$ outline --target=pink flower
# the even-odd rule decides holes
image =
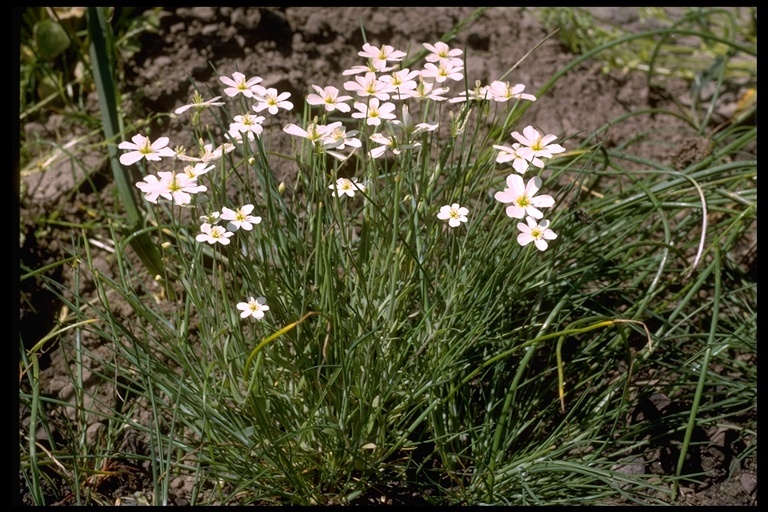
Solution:
[[[543,251],[547,249],[548,245],[547,240],[557,239],[557,235],[550,229],[548,220],[542,220],[538,223],[534,218],[528,216],[525,223],[518,223],[517,227],[521,232],[517,237],[517,241],[521,246],[525,246],[533,241],[538,250]]]
[[[149,161],[160,161],[162,157],[175,157],[176,153],[172,149],[167,147],[169,143],[169,137],[160,137],[155,142],[151,142],[149,138],[139,134],[132,136],[132,142],[124,141],[117,146],[120,149],[132,150],[120,156],[120,163],[127,166],[137,162],[144,158]]]
[[[363,51],[358,52],[358,55],[370,59],[374,68],[379,71],[383,71],[386,67],[388,61],[400,61],[407,55],[406,53],[395,49],[389,45],[382,45],[381,48],[376,47],[366,42],[363,46]]]
[[[503,203],[511,203],[506,209],[506,213],[509,217],[521,219],[527,215],[536,219],[543,218],[543,213],[536,208],[546,208],[554,205],[554,199],[548,195],[543,195],[536,197],[535,195],[541,187],[542,183],[540,178],[534,176],[525,186],[521,175],[513,174],[506,177],[507,188],[502,191],[496,192],[495,199]]]
[[[243,73],[238,72],[234,72],[231,78],[226,76],[221,76],[220,81],[230,87],[224,88],[224,92],[228,97],[233,97],[240,94],[248,98],[252,98],[255,92],[259,92],[264,88],[256,84],[262,81],[262,78],[258,77],[254,77],[247,79]]]
[[[527,126],[523,131],[522,136],[517,130],[510,134],[523,146],[519,151],[524,157],[538,167],[543,168],[544,164],[542,160],[534,161],[537,158],[552,158],[553,154],[563,153],[566,149],[558,144],[551,144],[557,137],[551,134],[543,136],[535,129],[531,126]]]

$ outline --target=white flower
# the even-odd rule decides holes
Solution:
[[[454,64],[450,61],[443,61],[436,64],[428,62],[424,65],[424,69],[421,71],[421,75],[424,79],[433,80],[438,83],[442,83],[449,79],[456,81],[461,81],[463,78],[463,66]]]
[[[224,227],[217,225],[212,225],[208,223],[203,223],[201,226],[201,234],[196,235],[196,241],[201,242],[206,242],[212,245],[219,243],[223,245],[228,245],[230,242],[229,238],[235,234],[231,231],[227,231]]]
[[[273,115],[277,114],[279,107],[290,111],[293,107],[293,103],[287,100],[292,94],[288,92],[278,93],[275,88],[263,89],[263,92],[254,92],[254,98],[257,102],[257,104],[252,106],[253,110],[258,113],[265,109],[271,114]]]
[[[342,74],[343,76],[347,76],[366,73],[371,72],[377,73],[378,72],[386,72],[391,71],[395,67],[386,67],[380,70],[375,68],[373,64],[373,61],[369,59],[367,62],[367,65],[355,65],[350,68],[343,71]]]
[[[223,143],[214,150],[212,144],[204,144],[202,148],[199,151],[200,155],[199,157],[195,157],[182,154],[177,155],[178,160],[193,162],[201,162],[206,163],[220,159],[223,155],[232,151],[236,148],[232,143]]]
[[[237,309],[241,310],[240,317],[242,318],[246,318],[250,316],[258,320],[262,319],[264,316],[264,312],[270,309],[266,304],[266,297],[257,297],[259,298],[250,297],[247,302],[241,302],[236,305]]]
[[[391,122],[400,129],[403,134],[403,136],[408,138],[412,135],[418,134],[427,131],[433,131],[437,129],[439,125],[438,123],[429,123],[425,122],[414,124],[407,105],[403,103],[402,110],[402,120],[394,119]]]
[[[354,136],[360,133],[356,130],[347,131],[340,121],[329,124],[326,127],[326,132],[323,138],[323,145],[324,149],[333,149],[340,150],[344,149],[347,145],[354,148],[361,148],[362,142]]]
[[[496,158],[496,163],[503,163],[511,161],[514,168],[518,173],[523,174],[528,170],[529,162],[527,158],[519,151],[522,146],[518,143],[513,143],[511,147],[500,145],[493,145],[494,148],[500,151]],[[543,162],[537,158],[533,158],[542,164],[536,166],[543,167]]]
[[[208,162],[220,159],[223,155],[234,151],[235,147],[234,145],[230,143],[224,142],[211,152],[211,144],[205,145],[203,153],[201,157],[202,162]]]
[[[557,235],[550,229],[548,220],[542,220],[538,223],[533,217],[529,216],[526,219],[527,224],[521,222],[517,224],[517,228],[522,232],[517,237],[518,242],[522,247],[533,241],[538,250],[543,251],[547,249],[548,245],[547,240],[557,239]]]
[[[496,192],[494,196],[496,200],[505,203],[511,203],[506,209],[506,213],[509,217],[521,219],[527,215],[536,219],[543,218],[543,213],[536,208],[546,208],[554,205],[554,199],[548,195],[542,195],[535,198],[535,195],[541,187],[542,182],[539,177],[534,177],[528,181],[528,185],[524,185],[523,178],[519,175],[513,174],[506,177],[507,188],[502,191]]]
[[[451,49],[446,43],[439,41],[432,45],[428,43],[423,43],[423,46],[431,52],[424,58],[428,62],[439,62],[448,61],[455,65],[463,66],[463,62],[460,56],[464,52],[460,49]]]
[[[193,103],[181,106],[174,111],[175,114],[179,115],[193,107],[197,109],[197,110],[201,110],[210,106],[221,106],[225,104],[224,102],[218,102],[217,100],[221,98],[221,96],[217,96],[208,101],[204,101],[202,96],[196,90],[193,99]]]
[[[525,85],[521,84],[517,84],[510,89],[510,82],[493,81],[487,88],[487,90],[493,100],[499,102],[505,102],[513,98],[518,99],[524,99],[532,101],[536,100],[535,96],[530,94],[524,93]]]
[[[374,97],[369,99],[368,104],[361,102],[354,102],[354,108],[359,111],[351,114],[352,118],[362,119],[365,118],[367,125],[376,126],[380,125],[382,119],[392,120],[396,117],[393,112],[396,107],[394,103],[390,102],[380,103],[378,98]]]
[[[425,82],[420,74],[418,84],[414,91],[412,96],[418,100],[424,100],[429,99],[435,101],[445,101],[447,98],[441,95],[448,93],[449,89],[448,87],[443,87],[435,88],[435,83],[426,81]]]
[[[331,184],[328,189],[335,189],[335,192],[339,198],[345,195],[345,194],[350,197],[354,196],[356,190],[364,191],[366,187],[362,184],[357,182],[356,177],[351,180],[345,178],[338,178],[335,184]]]
[[[379,100],[384,101],[389,100],[391,89],[389,84],[378,79],[374,72],[367,72],[363,77],[356,76],[354,81],[348,81],[344,83],[344,89],[350,91],[355,92],[358,96],[363,97],[373,96]]]
[[[145,193],[145,199],[153,203],[157,203],[158,196],[169,200],[178,205],[185,205],[191,203],[191,195],[200,192],[206,191],[207,187],[198,184],[195,178],[190,178],[186,173],[179,173],[175,174],[167,171],[158,172],[159,179],[152,175],[146,176],[142,182],[136,183],[136,186]]]
[[[323,143],[328,131],[326,126],[317,124],[317,120],[315,117],[315,122],[309,124],[305,130],[297,125],[291,123],[284,126],[283,131],[292,135],[306,138],[314,144]]]
[[[390,74],[381,76],[380,80],[390,86],[392,99],[403,100],[412,97],[416,94],[417,82],[413,79],[421,76],[418,71],[411,71],[407,68],[398,71],[394,71]]]
[[[169,137],[160,137],[153,144],[148,137],[138,134],[132,137],[132,142],[124,141],[118,145],[118,149],[132,150],[127,153],[122,154],[119,159],[120,163],[127,166],[137,162],[144,158],[149,161],[160,161],[162,157],[176,157],[176,152],[168,147]]]
[[[168,184],[158,179],[157,175],[148,175],[143,178],[143,181],[136,183],[136,185],[145,195],[145,199],[150,202],[156,204],[158,198],[161,193],[167,192]],[[163,173],[168,174],[172,176],[172,173]]]
[[[184,167],[184,173],[191,179],[195,179],[199,176],[207,173],[215,167],[212,165],[206,166],[206,163],[202,162],[194,165],[188,165]]]
[[[363,46],[363,50],[358,52],[359,56],[368,58],[372,62],[372,66],[378,71],[383,71],[386,67],[388,61],[400,61],[407,55],[404,51],[395,50],[391,45],[382,45],[381,48],[376,47],[366,42]]]
[[[388,149],[396,155],[400,154],[403,149],[412,149],[421,146],[421,142],[415,142],[408,144],[404,144],[397,140],[397,137],[391,133],[387,136],[380,132],[369,135],[369,140],[381,145],[379,147],[371,149],[368,154],[375,159],[381,157],[386,151]]]
[[[262,122],[266,119],[262,116],[253,116],[249,114],[245,114],[243,115],[236,115],[234,118],[234,122],[230,124],[229,131],[230,135],[235,137],[239,134],[247,133],[249,137],[252,141],[254,136],[259,136],[263,130]]]
[[[238,72],[234,72],[231,78],[226,76],[221,76],[220,81],[230,87],[224,88],[224,93],[231,97],[241,94],[248,98],[252,98],[255,92],[262,91],[263,87],[256,85],[263,80],[259,77],[253,77],[246,80],[245,74]]]
[[[490,93],[488,90],[488,86],[481,86],[481,81],[476,80],[474,89],[463,91],[453,98],[448,101],[451,103],[455,103],[469,101],[482,101],[490,98]]]
[[[213,211],[213,212],[200,216],[200,221],[213,225],[218,223],[220,217],[220,213],[217,211]]]
[[[311,105],[324,105],[325,110],[329,112],[336,110],[343,112],[349,112],[351,107],[344,102],[354,99],[350,96],[346,95],[339,96],[339,91],[336,87],[330,86],[323,88],[313,84],[311,86],[318,94],[309,94],[306,99],[306,102]]]
[[[523,131],[522,135],[516,131],[510,133],[523,147],[518,151],[528,160],[538,167],[543,168],[544,164],[540,158],[551,158],[555,154],[564,152],[566,149],[558,144],[551,144],[557,137],[551,134],[543,136],[531,126],[527,126]]]
[[[174,174],[170,172],[159,172],[158,175],[165,178],[161,181],[167,182],[167,191],[160,192],[160,195],[168,199],[172,199],[175,204],[180,205],[185,205],[191,203],[191,195],[201,192],[207,191],[207,187],[198,184],[196,178],[191,178],[185,173],[178,173]]]
[[[262,217],[249,215],[255,207],[251,204],[246,204],[235,210],[230,209],[226,207],[222,207],[221,219],[229,221],[226,228],[231,231],[236,231],[241,228],[247,231],[252,230],[254,224],[258,224],[262,221]]]
[[[453,228],[459,226],[463,222],[467,222],[467,215],[469,211],[466,207],[462,207],[457,203],[452,203],[454,204],[442,206],[437,216],[439,219],[448,221],[449,226]]]

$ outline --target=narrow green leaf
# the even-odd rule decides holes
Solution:
[[[113,44],[111,30],[105,20],[103,8],[88,7],[88,29],[91,40],[90,53],[93,66],[94,81],[99,95],[99,102],[108,154],[113,176],[128,219],[128,231],[132,232],[143,227],[143,217],[136,203],[132,187],[127,175],[119,162],[115,140],[120,131],[118,111],[118,92],[114,81],[112,55]],[[159,251],[147,233],[132,238],[131,245],[152,275],[163,275],[163,266]]]

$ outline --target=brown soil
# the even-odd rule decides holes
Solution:
[[[132,121],[188,103],[195,87],[220,91],[217,75],[241,70],[249,76],[262,76],[264,85],[290,92],[295,105],[300,105],[311,84],[342,86],[341,71],[359,63],[358,53],[364,41],[360,28],[363,24],[368,42],[392,45],[399,49],[420,48],[422,42],[434,42],[472,12],[474,8],[312,8],[302,7],[268,8],[197,7],[162,10],[159,33],[142,35],[141,50],[125,64],[120,85]],[[21,225],[20,259],[23,266],[34,269],[66,257],[72,238],[66,222],[81,223],[98,214],[101,207],[118,209],[104,153],[94,148],[77,152],[88,177],[63,158],[21,177],[20,211]],[[642,73],[602,73],[600,62],[586,61],[559,80],[554,87],[525,113],[525,122],[571,140],[571,147],[614,118],[629,111],[685,99],[686,84],[666,83],[663,95],[649,88]],[[468,76],[486,83],[497,79],[549,34],[533,14],[520,8],[491,7],[450,43],[466,50]],[[741,460],[738,446],[720,432],[708,432],[709,442],[701,451],[702,467],[707,469],[704,485],[684,489],[680,503],[695,505],[756,505],[756,454]],[[41,285],[40,278],[22,281],[19,321],[20,336],[28,348],[49,333],[62,311],[61,302]],[[541,44],[507,79],[524,85],[532,94],[556,72],[575,58],[555,37]],[[41,367],[42,393],[65,402],[73,400],[66,344],[49,348]],[[26,139],[56,140],[63,143],[82,135],[82,146],[99,139],[81,127],[68,125],[65,116],[52,116],[25,124]],[[122,478],[103,480],[93,488],[108,502],[125,501],[149,484],[149,476],[140,464],[123,468]],[[172,146],[193,144],[180,119],[167,118],[152,128],[152,137],[169,136]],[[639,30],[649,28],[648,22],[640,22],[634,9],[599,8],[596,13],[623,26]],[[679,139],[668,143],[668,153],[655,157],[673,163],[684,157],[682,149],[696,152],[697,141]],[[626,123],[606,131],[606,145],[618,144],[634,135],[638,128]],[[178,478],[172,489],[175,505],[189,503],[188,482]],[[115,275],[108,252],[94,252],[98,269],[106,275]],[[46,273],[53,279],[72,286],[72,273],[63,265]],[[29,411],[20,407],[20,443],[28,436]],[[139,453],[143,448],[140,439],[125,436],[122,449]],[[738,91],[723,93],[721,116],[736,103]],[[98,104],[94,93],[87,96],[86,107],[96,113]],[[94,418],[87,432],[95,437],[103,426]],[[390,499],[390,503],[408,503],[408,490],[402,490],[400,498]],[[658,461],[644,461],[648,467],[660,464],[665,448],[660,446]],[[20,485],[23,504],[31,503],[25,485]],[[41,224],[40,219],[53,216],[63,223]],[[98,350],[98,340],[85,340],[91,350]],[[86,296],[92,292],[87,281],[80,286]],[[645,129],[653,129],[655,120],[648,116]],[[67,421],[67,415],[58,410],[59,421]],[[36,432],[39,440],[45,441],[45,432]]]

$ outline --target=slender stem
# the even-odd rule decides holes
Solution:
[[[685,432],[676,467],[673,489],[673,499],[677,500],[680,479],[693,432],[696,426],[696,420],[704,390],[714,343],[715,344],[720,309],[721,291],[721,253],[718,246],[715,251],[714,273],[715,283],[713,302],[712,317],[709,334],[703,360],[700,367],[698,380]]]

